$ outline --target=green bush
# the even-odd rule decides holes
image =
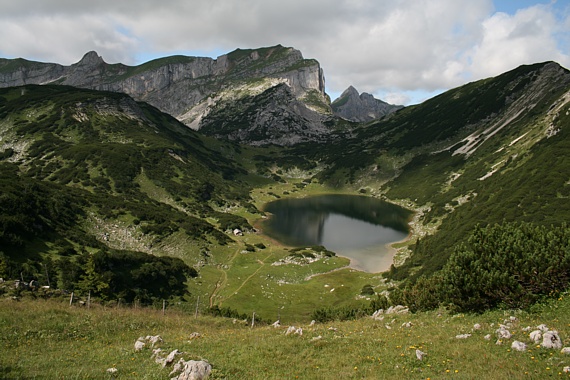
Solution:
[[[430,277],[421,277],[413,284],[393,293],[391,297],[392,301],[407,304],[413,310],[422,310],[433,309],[443,304],[459,311],[482,311],[498,307],[511,308],[527,308],[544,297],[554,297],[569,288],[570,272],[570,228],[565,224],[558,227],[537,226],[530,223],[504,223],[482,227],[478,226],[471,234],[467,242],[457,246],[443,269]]]

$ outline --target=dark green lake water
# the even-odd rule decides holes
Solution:
[[[354,269],[375,273],[388,270],[393,261],[393,252],[387,245],[407,238],[409,230],[407,224],[411,215],[410,211],[393,204],[369,197],[348,195],[324,195],[298,199],[284,199],[271,202],[265,206],[265,211],[273,214],[263,224],[263,232],[283,244],[296,247],[322,245],[341,256],[349,258]]]

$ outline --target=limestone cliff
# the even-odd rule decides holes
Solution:
[[[269,129],[273,124],[288,125],[290,114],[300,115],[297,121],[303,124],[302,128],[311,136],[321,136],[328,133],[324,123],[332,116],[328,98],[325,93],[324,74],[317,60],[305,59],[298,50],[277,45],[273,47],[248,50],[238,49],[215,59],[203,57],[173,56],[154,60],[137,66],[129,66],[121,64],[108,64],[95,52],[89,52],[78,62],[69,66],[16,59],[12,60],[0,59],[0,87],[18,86],[28,84],[56,84],[126,93],[137,100],[144,101],[172,115],[194,129],[200,129],[205,118],[222,104],[227,106],[243,99],[250,99],[280,85],[286,85],[291,98],[284,104],[275,104],[274,108],[284,110],[270,118],[262,115],[249,118],[248,130]],[[296,139],[282,139],[282,144]],[[241,141],[248,143],[249,139],[245,136]],[[210,126],[214,121],[209,117]],[[269,139],[266,143],[275,143]]]

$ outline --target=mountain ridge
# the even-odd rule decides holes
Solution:
[[[282,83],[288,85],[297,105],[287,111],[301,117],[307,127],[322,131],[324,123],[331,115],[328,97],[325,93],[325,77],[319,63],[312,59],[304,59],[300,51],[278,45],[272,47],[248,50],[238,49],[216,58],[177,56],[156,59],[137,66],[128,66],[121,64],[108,64],[94,51],[86,53],[80,61],[69,66],[21,60],[0,60],[0,88],[30,84],[61,84],[84,88],[125,93],[140,101],[144,101],[172,115],[196,131],[201,128],[200,122],[219,103],[238,101],[246,96],[255,96]],[[250,127],[255,130],[259,125],[255,124]]]

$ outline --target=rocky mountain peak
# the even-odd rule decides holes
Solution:
[[[82,66],[91,66],[98,65],[104,63],[105,63],[102,57],[98,55],[98,53],[94,51],[89,51],[84,55],[80,61],[75,64],[75,65]]]
[[[403,108],[403,106],[389,104],[381,100],[374,98],[373,95],[366,93],[359,94],[359,92],[351,85],[344,91],[339,98],[335,100],[332,104],[333,113],[337,116],[350,121],[359,122],[366,122],[377,119]]]

